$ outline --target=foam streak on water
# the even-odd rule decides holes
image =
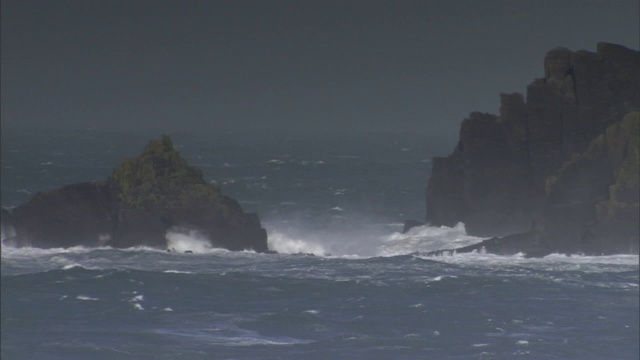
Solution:
[[[78,249],[44,251],[32,249],[2,251],[3,316],[2,358],[119,358],[124,354],[137,354],[137,358],[206,358],[212,355],[236,358],[261,358],[267,353],[280,358],[419,358],[427,354],[432,357],[509,358],[527,353],[534,358],[598,358],[614,352],[616,358],[634,358],[638,353],[637,341],[638,331],[638,256],[570,257],[554,255],[541,259],[473,254],[436,258],[408,255],[356,258],[282,254],[278,255],[227,252],[192,254],[169,253],[150,250]],[[33,332],[31,319],[38,319],[39,331]]]

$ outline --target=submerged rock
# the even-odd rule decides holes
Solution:
[[[189,165],[174,148],[169,137],[165,136],[158,140],[150,141],[139,157],[124,160],[112,173],[105,182],[82,183],[69,185],[59,189],[39,192],[28,202],[10,211],[2,210],[2,226],[12,230],[14,235],[6,241],[15,246],[53,247],[88,246],[111,246],[121,248],[144,245],[163,249],[167,247],[166,232],[177,229],[196,231],[214,247],[236,250],[268,251],[266,231],[262,228],[258,216],[252,213],[245,213],[236,201],[222,194],[219,187],[205,181],[201,170]]]

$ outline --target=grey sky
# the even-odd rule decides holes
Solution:
[[[136,130],[150,126],[159,131],[235,129],[286,129],[413,130],[455,138],[462,119],[471,111],[498,112],[498,92],[525,91],[526,84],[543,75],[542,61],[546,51],[557,46],[594,51],[597,41],[615,42],[635,49],[639,48],[639,5],[637,0],[604,0],[414,1],[340,0],[257,1],[69,0],[2,0],[1,19],[1,117],[3,129],[23,125],[51,127]]]

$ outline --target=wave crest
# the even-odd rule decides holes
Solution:
[[[475,244],[485,240],[483,238],[467,235],[464,223],[458,223],[454,227],[440,226],[438,227],[426,225],[415,227],[405,234],[396,232],[388,236],[383,243],[378,249],[379,256],[393,256],[413,253],[418,252],[428,252],[445,249],[452,249],[459,248]]]
[[[167,248],[175,252],[186,253],[184,252],[197,253],[209,253],[212,249],[211,241],[196,230],[174,229],[167,231],[165,236],[167,244]]]
[[[327,254],[327,252],[324,247],[320,244],[309,241],[291,237],[277,231],[269,232],[268,243],[269,248],[279,253],[292,254],[298,254],[303,253],[323,256]]]

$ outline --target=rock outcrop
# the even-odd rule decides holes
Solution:
[[[447,253],[486,252],[503,255],[522,253],[530,257],[544,256],[553,253],[578,253],[594,255],[627,253],[638,254],[640,243],[640,112],[632,112],[621,121],[611,126],[600,136],[593,141],[586,152],[575,156],[561,167],[554,175],[547,178],[545,202],[541,210],[534,217],[533,226],[529,231],[491,239],[469,246],[457,249],[449,249],[432,252],[431,255],[439,255]]]
[[[598,43],[597,52],[575,51],[560,48],[549,51],[545,58],[545,77],[528,85],[526,97],[519,93],[501,95],[500,115],[473,113],[461,124],[459,143],[449,157],[434,159],[432,175],[427,188],[427,221],[432,224],[452,226],[462,220],[469,234],[479,236],[504,236],[535,231],[537,241],[555,241],[566,236],[561,222],[585,233],[584,238],[594,246],[567,245],[566,253],[588,248],[591,252],[637,252],[638,235],[631,225],[639,219],[628,219],[627,205],[619,205],[621,196],[613,196],[602,190],[614,185],[611,173],[625,152],[608,153],[604,162],[618,160],[607,165],[594,165],[607,174],[594,172],[569,175],[574,166],[582,170],[594,160],[594,155],[587,152],[595,138],[601,135],[616,147],[623,148],[628,141],[611,135],[619,125],[629,130],[627,121],[608,129],[629,113],[640,109],[640,52],[614,44]],[[609,247],[617,233],[634,237],[636,246]],[[638,188],[637,180],[616,188],[624,188],[627,195]],[[608,200],[598,206],[601,215],[594,216],[592,202]],[[614,217],[610,225],[588,223]],[[588,188],[600,194],[586,196]],[[625,164],[639,160],[626,157]],[[541,237],[543,227],[548,229]],[[565,164],[572,159],[577,162]]]
[[[588,149],[582,154],[576,155],[562,166],[554,175],[547,178],[545,205],[535,218],[533,232],[540,238],[545,239],[556,247],[558,252],[567,252],[576,251],[590,254],[639,253],[640,239],[640,112],[632,112],[621,121],[611,126],[601,135],[592,141]]]
[[[3,209],[2,216],[3,233],[10,234],[5,241],[14,246],[29,246],[45,248],[78,246],[111,246],[121,248],[144,245],[159,248],[167,248],[167,231],[190,233],[197,232],[201,237],[209,240],[212,246],[233,250],[252,250],[260,252],[268,252],[266,231],[262,228],[256,214],[245,213],[236,201],[222,194],[218,186],[205,182],[201,170],[190,166],[174,148],[169,137],[165,136],[160,140],[150,141],[140,157],[124,160],[113,172],[105,182],[82,183],[69,185],[59,189],[39,192],[28,202],[10,211]]]

